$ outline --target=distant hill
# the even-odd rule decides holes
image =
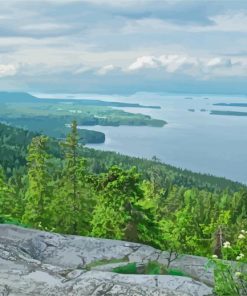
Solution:
[[[27,93],[21,92],[0,92],[0,102],[7,102],[5,103],[12,102],[25,102],[29,103],[33,102],[37,102],[37,98]]]
[[[145,108],[160,109],[160,106],[146,106],[135,103],[114,102],[98,100],[84,99],[63,99],[43,98],[39,98],[32,95],[28,93],[22,92],[0,92],[0,102],[8,103],[11,102],[16,102],[21,103],[19,102],[28,103],[33,103],[40,102],[40,100],[52,103],[67,102],[73,103],[73,102],[80,105],[89,106],[100,106],[119,107],[124,107],[141,108]]]

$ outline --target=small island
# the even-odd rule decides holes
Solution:
[[[236,116],[243,117],[247,116],[247,112],[230,111],[218,110],[211,110],[210,114],[213,115],[229,116]]]
[[[247,107],[247,103],[216,103],[212,105],[217,106],[233,107]]]

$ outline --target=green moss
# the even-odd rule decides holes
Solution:
[[[156,275],[162,275],[167,274],[167,271],[165,266],[159,263],[154,261],[150,261],[150,263],[149,261],[145,268],[145,274]]]
[[[124,257],[122,258],[118,258],[120,259],[115,258],[111,259],[103,259],[95,261],[92,262],[87,265],[86,264],[86,269],[89,270],[90,270],[95,267],[103,265],[118,263],[124,262],[128,262],[128,257]]]
[[[163,265],[159,263],[154,261],[149,261],[144,267],[142,273],[139,269],[138,271],[137,263],[134,262],[132,263],[127,264],[127,265],[114,268],[113,271],[114,272],[121,274],[141,274],[158,275],[162,275],[167,274],[166,267]]]
[[[113,269],[113,273],[114,272],[121,274],[137,274],[137,267],[136,263],[130,263],[124,266],[120,266]]]
[[[186,274],[178,269],[169,269],[168,271],[168,275],[179,276],[188,276]]]

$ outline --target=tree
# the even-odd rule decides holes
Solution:
[[[50,220],[49,209],[52,198],[51,177],[50,179],[48,160],[49,160],[49,156],[47,152],[47,147],[48,137],[43,136],[33,138],[31,143],[28,149],[27,164],[28,168],[28,186],[27,191],[25,197],[26,201],[25,212],[22,221],[35,227],[39,227],[44,228],[50,225],[49,220]]]
[[[71,123],[71,131],[68,135],[65,142],[62,144],[65,157],[61,174],[57,181],[55,193],[55,197],[52,203],[53,219],[52,224],[56,231],[65,233],[76,234],[81,234],[85,235],[88,234],[90,223],[90,218],[92,203],[92,191],[87,182],[86,165],[86,160],[79,155],[79,139],[76,120]]]
[[[154,241],[152,237],[155,233],[155,220],[148,208],[146,210],[141,203],[144,198],[143,192],[140,185],[140,177],[135,168],[128,170],[124,170],[114,165],[107,173],[101,175],[99,179],[97,204],[93,213],[92,226],[92,235],[95,236],[116,239],[124,239],[130,241],[148,242],[152,243]]]
[[[14,191],[9,185],[6,181],[6,178],[2,167],[0,165],[0,215],[8,215],[12,216],[15,212],[16,208],[18,205],[16,205],[15,197],[15,193]]]

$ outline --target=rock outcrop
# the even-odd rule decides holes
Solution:
[[[56,234],[9,225],[0,225],[0,296],[42,295],[49,296],[55,295],[68,296],[76,295],[85,296],[115,295],[130,296],[207,296],[212,295],[212,287],[213,281],[212,272],[205,267],[207,259],[193,256],[181,256],[172,262],[171,267],[178,268],[186,273],[188,277],[164,275],[131,275],[119,274],[112,272],[113,267],[133,262],[140,264],[150,261],[157,261],[163,264],[167,264],[168,253],[157,250],[151,247],[139,244],[112,240]]]

